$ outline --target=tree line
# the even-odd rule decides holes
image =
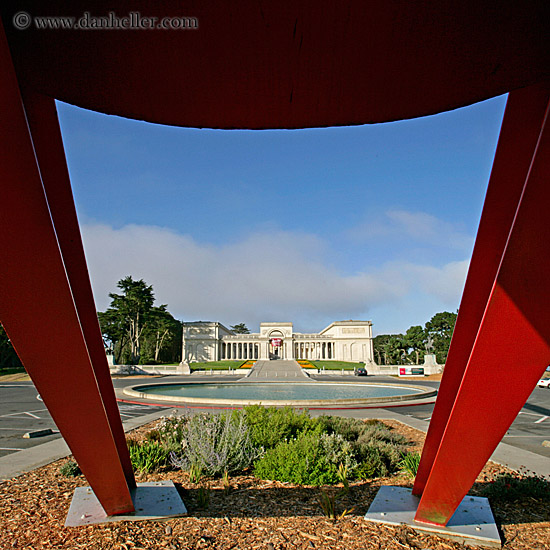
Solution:
[[[439,364],[445,364],[456,321],[457,314],[445,311],[435,314],[423,327],[419,325],[410,327],[404,334],[384,334],[376,336],[373,340],[376,363],[380,365],[413,364],[423,364],[425,353],[432,353],[436,355],[436,359]]]
[[[142,280],[134,280],[130,275],[117,282],[120,293],[110,293],[111,305],[103,312],[97,312],[106,349],[113,353],[116,364],[144,364],[175,363],[181,361],[183,324],[169,313],[166,304],[155,306],[153,287]],[[378,364],[423,364],[425,353],[434,353],[438,363],[445,364],[456,320],[457,314],[444,311],[436,314],[423,326],[412,326],[403,334],[384,334],[374,337],[374,347],[375,359]],[[21,363],[5,331],[0,324],[0,368],[21,368]],[[251,332],[243,322],[230,327],[236,333],[247,334]]]

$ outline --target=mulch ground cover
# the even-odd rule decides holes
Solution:
[[[187,474],[180,471],[168,471],[147,475],[138,474],[138,481],[173,479],[190,513],[185,517],[162,521],[123,522],[75,528],[63,527],[75,487],[87,485],[82,475],[74,478],[62,476],[59,467],[69,459],[64,459],[0,484],[0,549],[31,549],[142,550],[165,549],[169,550],[206,549],[218,550],[249,549],[281,550],[285,549],[384,550],[444,550],[466,548],[461,544],[440,538],[420,534],[407,527],[393,528],[370,523],[362,519],[381,484],[412,486],[412,480],[404,475],[355,483],[350,483],[350,493],[336,498],[336,512],[348,511],[341,519],[331,520],[324,515],[319,503],[320,489],[277,482],[259,480],[248,474],[230,478],[230,489],[224,488],[221,480],[207,479],[198,484],[191,483]],[[501,532],[505,549],[540,550],[550,548],[550,511],[546,503],[530,498],[515,502],[490,501]],[[387,422],[410,440],[412,449],[421,449],[424,434],[395,422]],[[489,462],[470,493],[477,494],[497,473],[506,470]],[[208,486],[209,502],[205,508],[198,506]],[[143,437],[149,427],[142,427],[131,435],[135,438]],[[342,488],[324,488],[336,492]]]

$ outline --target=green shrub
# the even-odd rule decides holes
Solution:
[[[331,416],[321,416],[318,421],[322,425],[324,430],[328,433],[336,433],[341,435],[349,441],[356,441],[364,427],[364,422],[356,419]]]
[[[362,480],[387,476],[389,472],[387,462],[384,455],[379,448],[375,446],[365,447],[362,450],[362,454],[359,465],[354,472],[356,478]]]
[[[405,472],[411,477],[416,477],[421,457],[420,453],[405,453],[400,463],[400,468]]]
[[[550,482],[547,478],[533,474],[523,470],[517,473],[505,473],[497,474],[493,480],[483,488],[482,493],[486,497],[508,501],[518,500],[527,497],[549,501],[550,499]]]
[[[408,443],[405,437],[395,432],[381,421],[375,419],[371,419],[364,421],[352,418],[348,418],[331,416],[321,416],[318,421],[327,433],[338,433],[350,441],[360,441],[365,444],[371,443],[374,439],[394,444],[400,446],[404,446]]]
[[[130,439],[128,442],[128,446],[132,465],[135,470],[145,473],[148,473],[159,470],[161,467],[166,465],[168,457],[168,452],[160,443],[153,441],[147,441],[140,443]]]
[[[181,427],[181,445],[178,451],[170,453],[170,461],[172,465],[187,471],[193,466],[201,470],[205,475],[220,476],[225,472],[229,474],[241,471],[250,466],[257,457],[261,455],[262,450],[256,447],[251,440],[250,431],[243,414],[238,411],[217,415],[211,414],[200,414],[190,417]]]
[[[300,484],[313,485],[333,484],[339,482],[338,469],[338,464],[342,463],[349,471],[358,466],[353,457],[351,444],[342,437],[336,434],[320,433],[318,429],[316,432],[304,432],[295,439],[281,442],[275,447],[268,450],[264,456],[255,463],[255,475],[260,478]]]
[[[174,416],[163,418],[148,438],[152,443],[158,441],[170,454],[170,464],[186,471],[200,471],[202,475],[219,476],[238,472],[254,464],[256,476],[264,478],[315,485],[338,482],[338,467],[340,463],[349,479],[364,479],[388,475],[398,470],[405,454],[407,441],[378,420],[363,421],[355,419],[328,416],[312,419],[307,411],[298,412],[291,408],[267,408],[258,405],[246,407],[242,410],[218,415],[209,414]]]
[[[252,440],[255,445],[267,449],[274,448],[280,441],[287,441],[306,431],[314,430],[318,422],[310,417],[306,411],[298,413],[290,407],[280,408],[270,407],[268,408],[258,405],[244,407],[244,411],[246,422],[249,427]]]
[[[359,466],[350,470],[350,474],[357,479],[367,479],[386,476],[398,470],[402,457],[406,450],[407,439],[393,431],[381,421],[372,419],[365,422],[357,419],[328,416],[324,416],[318,419],[324,430],[330,433],[339,434],[352,443],[352,453]]]
[[[380,421],[376,421],[376,423],[369,423],[364,425],[357,439],[359,444],[370,444],[374,441],[379,441],[400,447],[406,447],[408,443],[407,439],[402,435],[397,433]]]
[[[82,473],[78,465],[75,461],[71,460],[62,465],[60,468],[60,472],[63,476],[70,477],[76,477]]]

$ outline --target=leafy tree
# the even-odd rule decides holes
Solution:
[[[104,339],[114,349],[115,359],[118,363],[142,364],[150,362],[158,362],[161,357],[161,352],[181,334],[181,323],[173,318],[167,310],[167,305],[154,306],[154,299],[153,287],[142,280],[134,281],[130,275],[118,281],[117,285],[122,294],[110,293],[111,303],[109,308],[104,312],[98,313],[101,328]]]
[[[378,364],[384,364],[388,365],[393,364],[402,364],[405,359],[406,361],[407,350],[407,346],[402,334],[390,334],[386,335],[379,335],[375,337],[373,341],[375,354],[378,356]]]
[[[439,363],[445,363],[457,317],[457,313],[447,312],[446,311],[435,314],[425,325],[426,334],[433,340],[433,350]]]
[[[413,363],[419,364],[423,359],[426,352],[432,350],[427,350],[428,341],[433,342],[433,350],[439,363],[445,363],[456,321],[457,313],[441,312],[434,315],[426,324],[424,329],[419,325],[409,327],[405,334],[388,334],[378,335],[373,339],[375,358],[378,364],[391,365]]]
[[[22,368],[22,364],[2,325],[0,323],[0,368]]]
[[[245,323],[240,323],[230,327],[232,331],[236,334],[250,334],[250,330],[248,328]]]
[[[426,334],[424,329],[419,325],[409,327],[404,336],[405,343],[408,347],[409,355],[414,357],[416,364],[419,364],[424,355],[425,351]]]
[[[157,363],[161,362],[161,352],[172,344],[174,340],[177,340],[179,349],[181,346],[181,322],[175,319],[166,309],[166,304],[160,306],[151,308],[150,312],[149,321],[144,333],[145,342],[141,360],[141,363]]]

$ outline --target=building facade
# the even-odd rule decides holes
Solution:
[[[188,363],[197,361],[240,360],[295,359],[354,361],[368,364],[373,363],[372,321],[336,321],[317,334],[308,334],[293,332],[293,323],[287,322],[260,323],[260,333],[246,334],[236,334],[221,323],[200,321],[183,323],[183,348],[182,359]]]

